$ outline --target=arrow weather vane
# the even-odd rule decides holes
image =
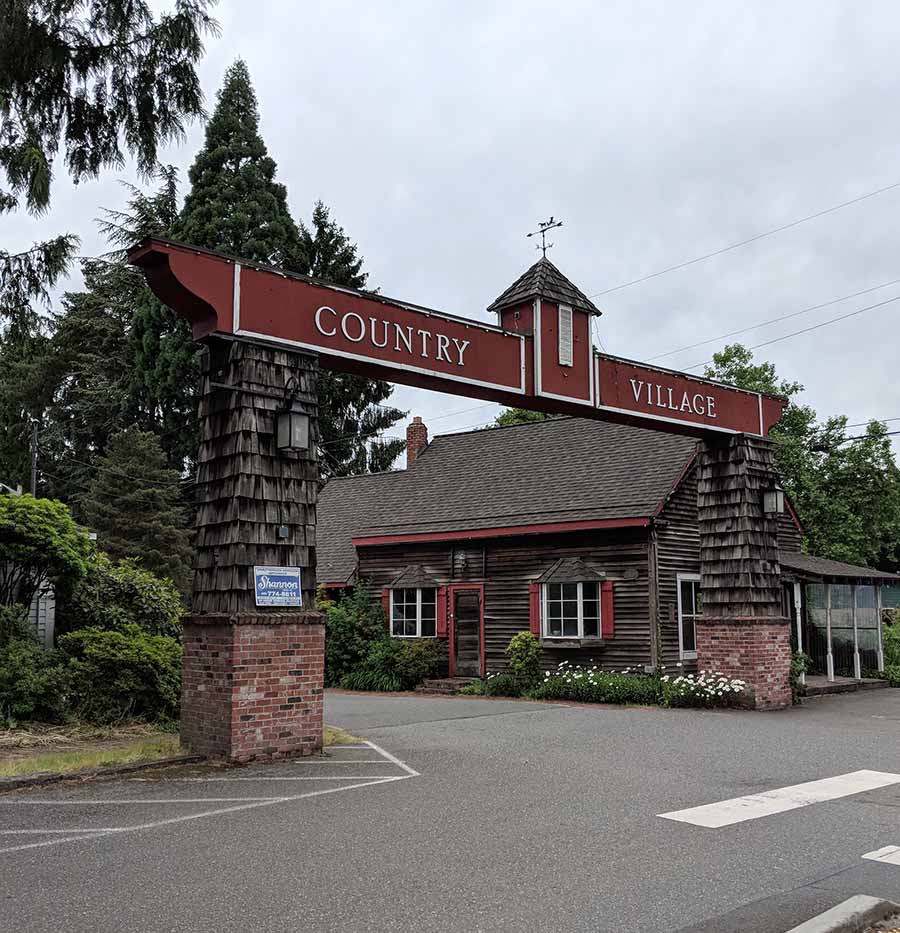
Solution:
[[[531,232],[526,235],[529,238],[539,234],[541,237],[541,245],[535,247],[542,250],[543,257],[546,258],[546,254],[548,249],[553,247],[553,243],[547,244],[546,239],[547,232],[563,225],[563,221],[555,221],[552,215],[547,222],[539,222],[539,230]]]

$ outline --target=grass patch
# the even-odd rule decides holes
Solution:
[[[338,727],[331,726],[326,724],[324,727],[324,737],[323,746],[350,744],[359,744],[364,741],[360,738],[352,735]]]
[[[150,738],[139,738],[106,747],[92,747],[35,754],[9,761],[0,761],[0,777],[15,777],[42,772],[69,773],[98,768],[140,763],[178,756],[186,753],[176,735],[166,734]]]

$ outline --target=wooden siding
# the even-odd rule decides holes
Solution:
[[[693,467],[670,497],[660,515],[657,530],[657,552],[658,634],[660,650],[660,663],[667,665],[675,664],[680,660],[679,653],[677,610],[677,573],[700,574],[700,549],[697,513],[697,470]],[[778,546],[780,551],[797,552],[801,550],[801,534],[789,511],[785,510],[778,520]]]
[[[659,518],[657,530],[657,570],[659,662],[668,666],[680,662],[677,611],[677,573],[700,574],[700,554],[699,531],[697,521],[697,477],[695,466],[688,473],[668,500]]]
[[[645,529],[627,529],[540,536],[527,536],[493,539],[475,544],[412,544],[357,548],[360,579],[368,581],[376,594],[410,564],[419,567],[439,584],[484,583],[485,659],[488,673],[505,669],[504,650],[513,634],[529,629],[529,583],[547,570],[559,557],[579,557],[612,577],[621,577],[628,571],[637,572],[636,579],[614,582],[615,637],[600,649],[554,648],[545,645],[543,663],[549,670],[565,659],[575,663],[593,663],[609,669],[650,663],[650,641],[647,538]]]

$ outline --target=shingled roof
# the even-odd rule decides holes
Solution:
[[[588,419],[558,418],[541,422],[436,437],[407,471],[331,479],[321,491],[318,509],[317,556],[319,581],[328,582],[348,581],[356,568],[356,554],[350,538],[415,533],[445,533],[450,537],[459,532],[575,521],[651,517],[673,488],[696,450],[696,441],[687,437]]]
[[[820,578],[833,577],[867,579],[878,579],[896,583],[900,583],[900,575],[802,553],[786,552],[779,555],[779,559],[783,569],[794,572],[804,577],[816,577]]]
[[[551,261],[544,257],[531,267],[510,286],[488,307],[487,311],[497,311],[533,298],[539,297],[580,309],[598,316],[602,313],[583,292],[561,273]]]

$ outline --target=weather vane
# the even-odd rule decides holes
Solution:
[[[541,245],[535,247],[542,250],[543,257],[546,258],[546,254],[548,249],[553,247],[553,243],[547,244],[546,239],[547,232],[563,225],[563,221],[556,221],[552,215],[547,222],[539,222],[539,230],[531,232],[526,235],[529,238],[539,234],[541,237]]]

